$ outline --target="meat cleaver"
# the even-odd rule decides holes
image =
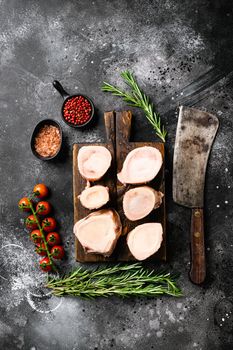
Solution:
[[[197,109],[181,106],[179,110],[179,115],[176,135],[173,164],[173,200],[177,203],[181,205],[192,209],[191,222],[191,261],[190,278],[193,283],[199,284],[204,281],[206,274],[205,249],[204,240],[204,218],[203,213],[205,176],[208,159],[212,144],[214,140],[219,124],[218,118],[212,114]]]

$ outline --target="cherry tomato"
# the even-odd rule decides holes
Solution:
[[[35,250],[38,255],[43,256],[47,256],[47,253],[46,248],[44,243],[41,243],[37,245]]]
[[[51,232],[47,235],[46,240],[49,246],[51,246],[58,245],[61,241],[60,235],[58,233],[54,232]]]
[[[55,259],[61,259],[63,258],[65,253],[63,247],[61,246],[57,246],[59,245],[52,247],[51,252],[52,257]]]
[[[29,215],[26,219],[25,221],[26,225],[27,228],[33,230],[38,228],[38,226],[35,218],[34,215]]]
[[[43,240],[42,235],[39,229],[35,229],[37,230],[33,230],[30,235],[31,240],[36,244],[40,243]]]
[[[43,219],[42,224],[43,230],[46,232],[50,232],[54,231],[54,230],[56,227],[56,220],[54,218],[50,217]]]
[[[30,210],[30,206],[29,201],[27,197],[23,197],[18,203],[18,205],[19,209],[20,209],[26,212],[30,212],[31,208]]]
[[[52,267],[50,261],[48,257],[41,259],[39,263],[40,264],[40,268],[43,270],[41,271],[48,272],[52,270]]]
[[[37,210],[38,214],[43,216],[44,215],[48,215],[51,211],[51,206],[49,202],[45,201],[42,201],[38,202],[38,203],[36,207],[36,212]]]
[[[38,184],[34,187],[33,192],[36,196],[38,198],[44,198],[48,196],[49,191],[47,187],[43,184]]]

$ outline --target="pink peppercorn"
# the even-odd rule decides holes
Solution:
[[[65,120],[69,123],[75,125],[82,125],[86,123],[91,117],[92,111],[92,107],[89,101],[83,96],[79,95],[80,96],[75,96],[70,98],[65,102],[63,110],[63,115]]]

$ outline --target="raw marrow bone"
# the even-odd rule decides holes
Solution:
[[[109,200],[109,188],[104,186],[99,185],[95,185],[95,186],[90,187],[83,190],[79,197],[79,199],[82,205],[86,208],[91,210],[94,209],[98,209],[105,205]]]
[[[74,233],[77,238],[83,247],[86,253],[97,253],[101,254],[105,256],[110,256],[115,248],[117,241],[122,231],[122,227],[119,215],[114,209],[103,209],[92,213],[83,219],[79,220],[74,226]]]
[[[98,180],[103,177],[103,176],[107,171],[110,167],[112,158],[111,154],[109,150],[103,146],[82,146],[78,153],[78,169],[82,177],[89,181],[94,181]]]
[[[123,164],[123,167],[120,173],[118,173],[118,179],[121,183],[126,184],[139,184],[146,183],[154,179],[158,173],[162,165],[163,159],[162,161],[162,156],[159,150],[153,147],[146,146],[144,147],[139,147],[130,152],[127,156]]]
[[[131,189],[125,193],[123,200],[123,208],[125,215],[129,220],[134,221],[141,219],[147,216],[152,210],[157,208],[161,205],[163,196],[164,196],[162,192],[155,191],[155,190],[148,186],[142,186]]]
[[[159,250],[161,243],[163,239],[163,231],[161,223],[146,223],[138,226],[130,232],[128,234],[127,239],[127,243],[130,251],[133,256],[138,260],[145,260]]]

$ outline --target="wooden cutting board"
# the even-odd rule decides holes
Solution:
[[[148,222],[160,222],[163,227],[163,241],[159,251],[149,258],[150,261],[157,260],[166,260],[166,225],[165,202],[165,195],[161,207],[153,211],[144,219],[133,222],[127,219],[123,213],[122,200],[124,193],[129,189],[136,186],[130,185],[124,185],[119,182],[116,175],[122,169],[123,163],[128,153],[135,148],[145,146],[151,146],[156,148],[161,152],[163,159],[163,164],[159,173],[153,181],[147,184],[157,190],[159,190],[165,194],[164,163],[164,144],[155,142],[130,142],[130,138],[132,115],[131,111],[125,111],[121,112],[106,112],[104,115],[106,134],[106,143],[91,143],[91,145],[101,145],[108,148],[112,155],[112,164],[108,171],[101,180],[94,183],[108,186],[110,190],[110,202],[104,207],[116,209],[120,215],[123,228],[123,234],[119,239],[116,247],[113,253],[110,257],[104,257],[99,254],[86,254],[78,240],[75,237],[75,250],[76,260],[80,262],[107,262],[136,261],[128,249],[126,242],[127,233],[135,227],[140,224]],[[82,206],[78,198],[81,192],[85,189],[86,181],[81,176],[78,171],[77,157],[79,149],[83,146],[88,145],[88,143],[78,143],[73,145],[73,188],[74,210],[74,223],[88,215],[91,211]]]

